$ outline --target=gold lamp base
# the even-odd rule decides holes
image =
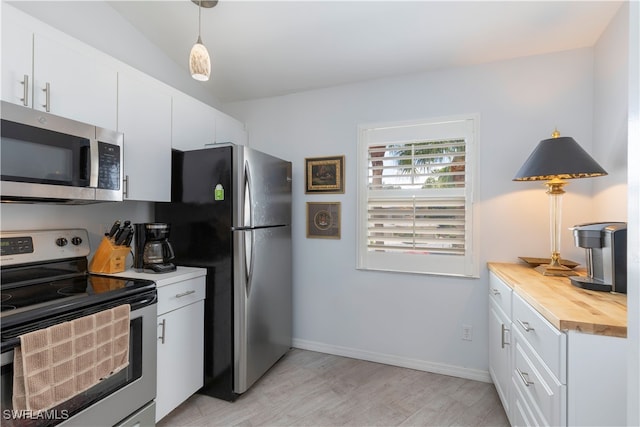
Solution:
[[[567,267],[560,265],[556,266],[551,264],[543,264],[536,267],[534,269],[544,276],[554,276],[561,277],[576,276],[579,274]]]

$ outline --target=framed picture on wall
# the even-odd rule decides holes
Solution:
[[[341,206],[341,202],[307,202],[307,238],[314,238],[340,239],[341,235],[341,221],[340,216]]]
[[[344,193],[344,156],[331,156],[333,157],[309,158],[305,158],[305,173],[306,193]]]

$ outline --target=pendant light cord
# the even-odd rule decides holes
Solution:
[[[201,37],[201,4],[202,0],[199,0],[199,26],[198,39],[198,43],[202,44]]]

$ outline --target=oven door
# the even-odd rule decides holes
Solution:
[[[13,374],[13,349],[2,353],[1,389],[2,395],[2,426],[45,426],[62,425],[66,426],[131,425],[147,425],[146,419],[155,420],[155,407],[154,402],[156,391],[156,340],[157,302],[140,308],[132,308],[130,316],[130,334],[129,367],[121,371],[84,392],[49,410],[41,412],[21,411],[13,411],[12,406]]]

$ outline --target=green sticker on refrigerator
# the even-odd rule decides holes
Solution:
[[[216,201],[220,201],[224,200],[224,189],[222,185],[221,184],[217,184],[214,191],[214,200]]]

